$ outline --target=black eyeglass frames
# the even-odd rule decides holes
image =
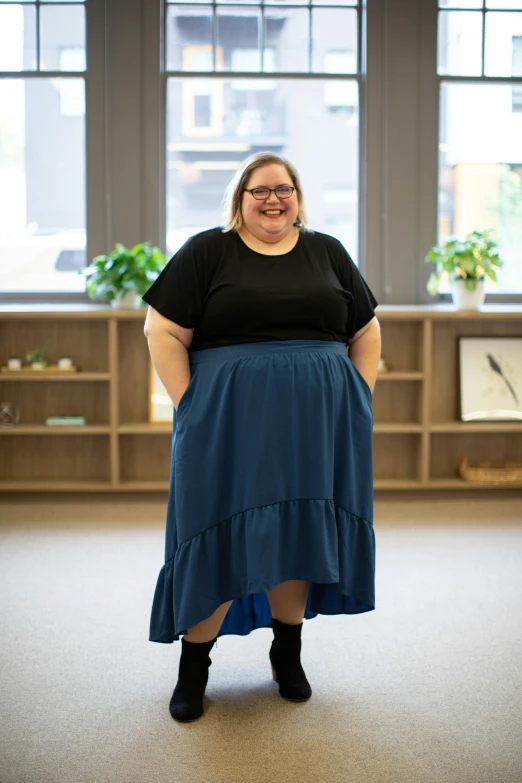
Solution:
[[[251,189],[242,189],[246,192],[249,192],[257,200],[264,200],[268,198],[273,191],[279,199],[286,199],[291,197],[296,188],[288,186],[278,186],[277,188],[271,189],[263,187],[258,187]]]

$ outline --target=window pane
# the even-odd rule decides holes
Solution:
[[[518,40],[522,39],[522,13],[487,13],[486,19],[485,76],[522,76],[522,61],[518,54]]]
[[[483,14],[479,12],[440,12],[438,26],[438,73],[442,75],[459,75],[476,76],[481,75],[482,55],[482,24]]]
[[[357,82],[346,80],[354,89],[345,94],[330,95],[326,101],[328,80],[239,78],[231,80],[201,79],[198,95],[193,92],[193,79],[168,78],[167,99],[167,246],[169,254],[173,254],[190,235],[222,223],[221,201],[225,188],[241,161],[257,150],[271,150],[289,158],[300,172],[312,228],[332,234],[342,241],[355,260],[358,253],[358,113]],[[205,118],[206,129],[197,126],[197,98],[205,93],[210,116]],[[321,166],[317,165],[317,138],[329,140],[322,148]],[[303,128],[314,128],[314,133],[303,132]]]
[[[14,6],[0,6],[0,71],[36,70],[36,7],[30,6],[12,5]]]
[[[486,0],[486,7],[496,9],[505,9],[522,10],[522,0]]]
[[[166,28],[167,70],[175,70],[200,71],[213,70],[212,39],[212,10],[207,7],[203,8],[188,5],[179,7],[169,7],[167,11]]]
[[[311,0],[313,5],[341,5],[352,6],[357,5],[357,0]]]
[[[442,84],[441,89],[441,114],[439,168],[439,241],[443,242],[452,234],[462,237],[471,231],[492,228],[498,236],[501,257],[505,262],[504,268],[498,272],[498,286],[487,278],[486,287],[487,291],[522,292],[522,164],[522,117],[512,112],[512,87],[508,85],[476,85]],[[480,123],[470,119],[477,116],[477,107],[480,107]]]
[[[322,72],[355,73],[357,60],[357,14],[356,10],[340,9],[313,9],[312,14],[313,56],[313,72]],[[328,57],[334,51],[338,57],[336,69],[328,68]],[[334,62],[330,58],[330,63]]]
[[[296,9],[272,8],[265,11],[265,43],[267,48],[275,51],[273,68],[271,67],[265,52],[264,71],[270,71],[276,70],[286,72],[308,72],[309,32],[309,9]]]
[[[35,292],[58,291],[85,291],[85,279],[76,271],[86,265],[85,199],[85,120],[83,79],[58,79],[32,78],[27,80],[0,79],[0,179],[3,185],[0,189],[0,274],[3,290]]]
[[[41,70],[70,70],[81,71],[85,70],[85,7],[56,6],[40,8]],[[73,50],[77,56],[72,55]]]
[[[221,61],[216,64],[216,70],[239,71],[261,71],[261,19],[260,10],[255,8],[243,9],[223,6],[218,8],[216,17],[218,46],[222,53]]]
[[[474,9],[482,8],[483,6],[482,0],[439,0],[439,7],[444,8],[476,8]]]

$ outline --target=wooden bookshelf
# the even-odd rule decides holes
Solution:
[[[171,453],[171,425],[148,423],[148,347],[143,332],[145,311],[118,311],[104,306],[0,306],[0,365],[6,365],[9,354],[23,355],[30,349],[43,344],[53,365],[60,355],[71,355],[79,372],[56,374],[1,373],[0,378],[0,400],[14,403],[20,410],[20,424],[12,428],[0,428],[0,492],[24,491],[149,492],[168,491]],[[457,473],[458,463],[464,454],[473,460],[522,460],[522,422],[463,422],[459,420],[457,339],[461,336],[522,336],[522,308],[514,305],[485,306],[480,312],[456,311],[449,305],[427,306],[380,306],[377,311],[382,331],[382,353],[392,370],[378,377],[373,399],[374,427],[374,485],[376,490],[451,490],[478,489],[487,491],[490,487],[461,480]],[[68,413],[85,415],[86,426],[46,426],[46,416]]]

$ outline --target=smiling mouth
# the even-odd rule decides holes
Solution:
[[[265,210],[264,209],[263,214],[269,217],[277,217],[283,214],[283,210]]]

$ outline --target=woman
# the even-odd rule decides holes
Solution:
[[[380,328],[374,313],[376,300],[341,243],[328,235],[306,229],[306,213],[299,175],[290,162],[272,153],[261,153],[244,160],[225,194],[225,225],[194,235],[172,258],[143,298],[150,306],[144,326],[152,361],[175,406],[164,565],[159,575],[151,613],[150,641],[172,643],[183,633],[179,677],[169,707],[173,719],[185,722],[201,717],[211,661],[208,654],[220,634],[246,635],[256,628],[273,627],[274,639],[269,656],[281,697],[299,701],[310,698],[311,688],[300,663],[302,619],[324,614],[351,614],[374,610],[375,554],[372,471],[372,396],[380,353]]]

